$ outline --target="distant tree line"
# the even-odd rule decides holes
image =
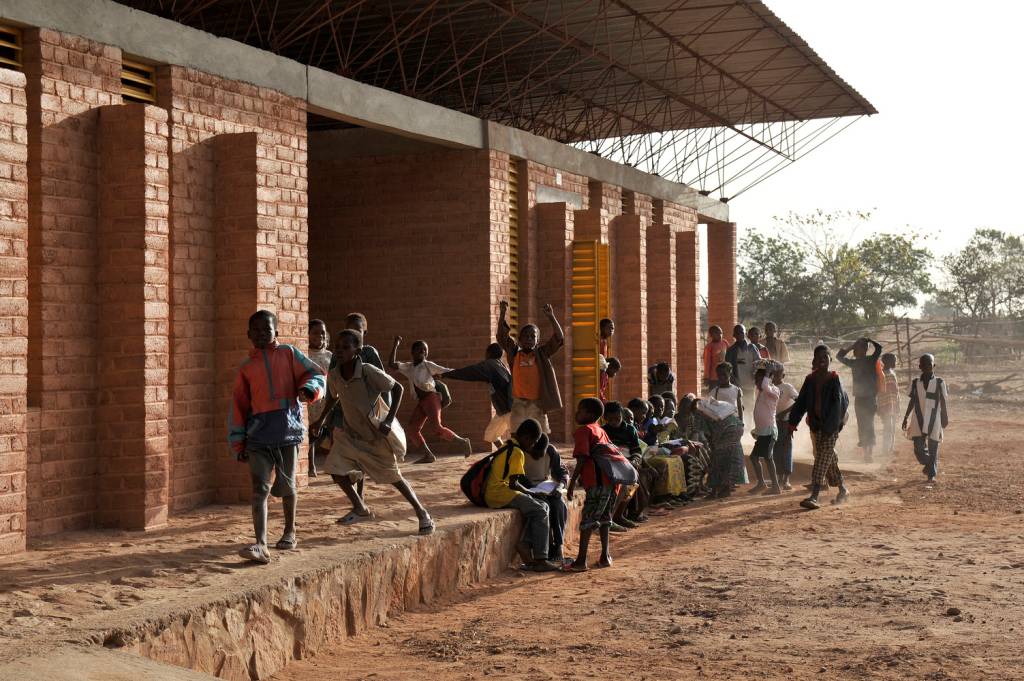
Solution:
[[[842,336],[846,330],[889,323],[895,315],[921,308],[925,314],[966,321],[1011,320],[1024,318],[1024,240],[995,229],[978,228],[963,249],[937,260],[921,234],[876,233],[857,240],[857,232],[869,225],[871,213],[863,211],[826,212],[820,210],[810,214],[790,214],[777,220],[773,233],[749,232],[739,244],[739,310],[741,319],[752,323],[771,319],[788,328],[798,329],[820,336]]]

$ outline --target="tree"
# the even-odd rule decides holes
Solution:
[[[791,327],[800,327],[819,335],[841,335],[843,329],[883,321],[898,308],[916,306],[919,295],[933,289],[928,271],[932,256],[928,249],[915,245],[916,235],[879,234],[861,241],[856,240],[856,232],[870,221],[871,213],[863,211],[819,212],[803,215],[791,213],[783,218],[776,218],[778,236],[749,235],[742,241],[739,295],[741,317],[745,319],[774,319]]]
[[[1017,319],[1024,317],[1024,239],[995,229],[979,228],[961,250],[942,259],[945,281],[938,293],[938,301],[952,308],[958,316],[977,322],[1002,318]]]

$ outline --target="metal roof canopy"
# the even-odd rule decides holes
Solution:
[[[723,197],[750,188],[847,126],[838,119],[876,113],[872,105],[839,77],[791,30],[758,0],[218,0],[120,0],[124,4],[363,82],[563,142]]]

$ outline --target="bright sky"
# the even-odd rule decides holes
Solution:
[[[992,227],[1015,233],[1024,233],[1024,216],[1021,211],[1024,147],[1019,117],[1024,109],[1024,60],[1021,56],[1020,26],[1024,25],[1024,2],[1013,0],[978,0],[971,2],[940,0],[766,0],[766,4],[813,48],[835,71],[874,105],[880,114],[861,120],[812,153],[730,203],[731,218],[742,228],[772,226],[772,216],[813,210],[876,209],[871,226],[880,231],[896,231],[908,226],[942,235],[930,245],[936,253],[945,253],[962,246],[976,226]]]

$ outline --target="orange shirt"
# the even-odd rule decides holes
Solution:
[[[520,351],[515,356],[511,366],[512,380],[512,392],[513,398],[535,401],[541,398],[541,373],[538,359],[535,352]]]
[[[725,354],[729,347],[729,343],[723,340],[717,342],[709,340],[704,349],[704,376],[705,380],[712,379],[716,377],[716,367],[721,363],[725,361]]]

